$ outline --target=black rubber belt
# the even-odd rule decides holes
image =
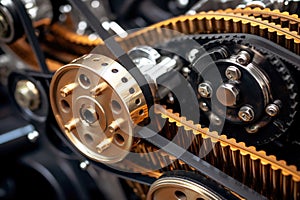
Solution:
[[[174,143],[165,138],[148,128],[144,127],[138,133],[140,137],[146,140],[159,148],[163,150],[167,153],[181,160],[190,166],[194,168],[204,175],[215,181],[220,184],[232,191],[247,199],[253,199],[257,200],[262,199],[268,199],[255,191],[224,173],[207,162],[203,160]]]
[[[134,78],[137,82],[141,89],[146,100],[149,109],[153,104],[153,97],[151,92],[150,87],[146,79],[127,54],[122,48],[115,40],[102,26],[100,22],[96,16],[92,13],[84,2],[80,0],[69,0],[70,3],[79,10],[81,14],[85,17],[88,23],[104,42],[106,46],[120,63],[121,65],[125,67],[128,71]]]
[[[22,24],[28,40],[33,50],[38,63],[43,73],[49,74],[49,70],[47,66],[45,61],[45,57],[42,50],[41,49],[37,38],[35,34],[35,30],[32,24],[32,21],[29,16],[23,4],[20,0],[15,0],[13,1],[16,7],[16,11],[17,11],[19,17]]]

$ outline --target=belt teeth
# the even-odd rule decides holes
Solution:
[[[224,11],[207,12],[203,12],[193,16],[183,16],[162,22],[158,24],[129,35],[126,39],[117,39],[128,49],[135,46],[146,43],[150,45],[156,44],[163,41],[161,35],[167,38],[171,38],[175,36],[174,32],[166,29],[175,30],[186,34],[209,33],[249,33],[259,35],[279,44],[300,55],[300,19],[295,15],[290,15],[287,13],[281,13],[277,10],[273,11],[269,9],[228,9]],[[171,122],[175,122],[177,126],[182,127],[180,131],[182,135],[178,141],[181,145],[184,144],[184,135],[193,133],[197,135],[189,150],[196,153],[201,157],[207,155],[203,158],[228,174],[240,180],[251,187],[273,199],[283,198],[292,199],[300,199],[300,172],[296,170],[290,170],[296,173],[286,173],[286,163],[276,161],[275,157],[268,157],[269,160],[263,160],[266,156],[261,152],[259,153],[262,157],[252,154],[257,151],[252,148],[246,148],[244,144],[237,143],[233,140],[229,140],[224,136],[220,137],[220,141],[216,140],[212,141],[210,136],[203,134],[209,131],[199,132],[200,126],[191,131],[186,131],[186,126],[182,123],[185,119],[181,118],[180,123],[176,118],[178,114],[173,118],[169,116],[164,116]],[[69,41],[82,46],[88,46],[103,45],[102,40],[91,41],[83,36],[78,37],[66,31],[62,31],[62,27],[57,26],[53,26],[52,31]],[[143,158],[157,166],[162,166],[174,159],[166,155],[160,156],[156,154],[150,156],[147,152],[153,152],[153,148],[146,148],[144,144],[136,147],[136,152],[144,152]],[[179,169],[188,170],[192,170],[186,165],[176,161],[166,168],[169,170]],[[215,145],[213,151],[206,155],[206,153],[214,143]],[[86,48],[81,49],[78,46],[78,51],[83,52]],[[169,129],[165,132],[176,132],[173,130]],[[248,149],[250,152],[242,149]]]
[[[184,130],[177,133],[178,134],[189,135],[192,133],[196,135],[196,139],[192,143],[190,150],[195,154],[199,152],[199,157],[206,155],[203,159],[220,169],[224,172],[252,188],[258,192],[272,199],[295,199],[299,198],[300,173],[295,166],[289,166],[283,161],[277,161],[275,156],[267,156],[265,151],[256,151],[255,147],[246,147],[245,143],[236,143],[235,139],[228,139],[224,134],[219,137],[215,133],[211,133],[208,129],[201,129],[201,125],[194,125],[189,122],[187,122],[177,114],[173,114],[171,110],[160,110],[157,112],[161,112],[163,116],[173,123],[177,121],[176,125],[185,128],[179,130]],[[192,170],[188,166],[177,161],[174,164],[174,169]],[[179,139],[185,140],[185,137]],[[210,149],[211,151],[207,154]]]

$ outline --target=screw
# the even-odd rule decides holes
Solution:
[[[250,62],[251,56],[247,51],[240,51],[237,56],[236,60],[239,64],[246,65]]]
[[[241,76],[241,72],[240,71],[237,67],[233,66],[229,66],[226,70],[225,73],[226,77],[230,80],[239,80]]]
[[[200,102],[199,106],[201,110],[205,112],[209,111],[209,106],[208,108],[207,103],[203,102]]]
[[[239,118],[243,121],[246,122],[252,121],[254,118],[254,112],[252,108],[248,106],[244,106],[242,107],[241,107],[238,113]]]
[[[88,163],[90,162],[86,160],[80,163],[80,167],[82,170],[86,170],[88,167],[90,163]]]
[[[200,84],[199,83],[198,90],[198,91],[201,97],[208,98],[210,98],[212,95],[212,88],[210,84],[205,82]]]
[[[270,104],[266,107],[265,111],[268,115],[272,117],[276,116],[279,112],[279,106],[275,104]]]
[[[31,142],[35,142],[39,136],[39,132],[35,131],[30,132],[27,136],[27,137]]]
[[[30,81],[26,80],[19,80],[21,81],[17,82],[14,95],[16,101],[20,107],[25,109],[29,109],[32,111],[36,110],[39,108],[40,102],[40,95],[38,90],[34,84]]]

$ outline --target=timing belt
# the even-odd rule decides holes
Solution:
[[[109,49],[115,58],[119,61],[122,66],[126,68],[128,72],[132,75],[137,82],[142,91],[147,103],[149,109],[153,104],[153,99],[149,84],[144,76],[136,66],[127,54],[122,48],[115,40],[102,26],[100,22],[97,18],[90,10],[86,4],[83,1],[79,0],[69,0],[70,3],[79,10],[81,14],[85,17],[88,23],[104,42],[105,46]]]
[[[138,135],[142,138],[163,150],[167,153],[181,160],[192,167],[199,171],[199,172],[234,192],[242,196],[247,199],[268,199],[231,177],[221,171],[188,151],[169,140],[161,136],[152,130],[144,126],[139,132],[138,130]]]
[[[138,133],[142,138],[156,146],[162,149],[168,153],[185,162],[213,180],[233,191],[248,199],[266,199],[266,198],[229,176],[219,170],[201,159],[165,138],[157,134],[157,133],[146,127],[143,127]],[[119,61],[131,74],[136,80],[141,88],[146,99],[149,107],[153,104],[153,100],[150,88],[145,78],[129,57],[124,51],[118,43],[108,33],[101,25],[101,24],[97,18],[81,0],[69,0],[71,4],[77,8],[86,19],[87,21],[97,34],[101,37],[104,42],[106,46],[111,52]]]
[[[19,16],[20,20],[22,24],[28,40],[33,50],[38,63],[43,73],[48,74],[49,72],[49,70],[45,61],[45,57],[42,50],[41,49],[37,38],[35,34],[34,28],[32,24],[32,22],[23,4],[20,0],[15,0],[13,1],[16,7],[16,10]]]

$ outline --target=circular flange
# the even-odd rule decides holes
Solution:
[[[147,200],[163,200],[167,199],[172,200],[219,200],[223,199],[219,196],[213,191],[196,182],[184,178],[174,177],[166,177],[159,179],[152,184],[149,191],[147,196]]]
[[[105,56],[93,54],[89,54],[84,56],[61,68],[56,72],[52,80],[50,88],[50,97],[52,109],[56,119],[61,129],[69,141],[85,156],[97,162],[106,163],[115,163],[121,161],[130,151],[133,141],[133,130],[136,125],[145,120],[148,116],[148,108],[142,92],[139,86],[135,80],[125,68],[115,61]]]

